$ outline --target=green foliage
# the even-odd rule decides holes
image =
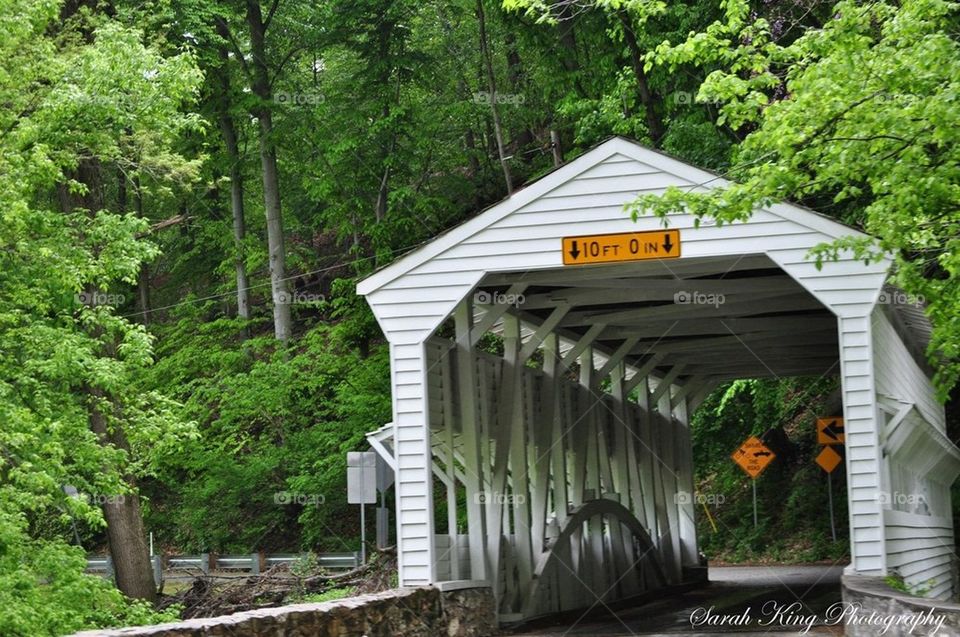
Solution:
[[[884,577],[884,581],[889,587],[895,590],[909,594],[910,590],[902,577],[897,574],[890,574]]]
[[[957,121],[960,117],[956,96],[960,85],[960,45],[955,37],[957,4],[940,0],[909,0],[905,2],[837,3],[829,20],[790,43],[777,42],[765,18],[750,19],[748,3],[732,0],[726,3],[726,17],[674,46],[664,42],[648,59],[648,64],[674,69],[687,63],[713,69],[699,89],[701,97],[723,103],[720,120],[735,128],[753,128],[739,147],[731,171],[735,184],[703,194],[671,188],[662,196],[644,195],[629,207],[634,215],[652,213],[666,220],[669,214],[685,211],[725,223],[747,219],[756,205],[787,199],[809,204],[857,225],[876,238],[850,238],[816,248],[812,255],[818,264],[846,253],[868,262],[889,255],[895,262],[896,282],[912,295],[927,302],[926,310],[935,326],[929,352],[943,397],[960,377],[960,292],[952,280],[960,269],[958,245],[960,162]]]
[[[153,392],[131,392],[131,378],[152,361],[152,342],[145,330],[117,314],[125,283],[136,280],[140,263],[158,252],[142,235],[147,224],[122,210],[111,209],[87,178],[107,167],[148,179],[158,189],[189,179],[197,163],[173,152],[174,140],[197,125],[197,118],[179,111],[194,96],[200,77],[188,53],[166,57],[144,43],[143,33],[100,16],[79,15],[58,23],[59,2],[0,2],[0,128],[0,400],[0,635],[55,635],[87,628],[151,622],[172,617],[125,598],[110,583],[84,575],[83,551],[67,544],[65,538],[102,533],[103,516],[92,497],[121,497],[131,489],[126,477],[149,475],[193,433],[190,424],[172,416],[177,405]],[[88,418],[94,408],[105,414],[109,431],[125,431],[127,445],[106,444],[91,431]]]
[[[303,336],[293,351],[278,350],[272,337],[239,341],[240,322],[223,320],[192,329],[190,318],[169,327],[162,336],[161,359],[141,381],[183,401],[183,418],[198,421],[203,437],[167,463],[156,481],[143,486],[153,499],[148,523],[162,540],[187,550],[229,551],[315,549],[344,550],[356,547],[355,508],[347,507],[345,495],[345,453],[365,446],[364,434],[390,420],[390,398],[387,348],[378,345],[365,359],[349,347],[352,325],[317,326]]]
[[[148,604],[127,599],[108,581],[100,577],[83,574],[86,562],[83,550],[59,541],[39,541],[28,539],[25,521],[0,510],[0,621],[0,634],[11,637],[33,637],[61,635],[92,628],[117,627],[177,620],[177,608],[157,613]]]
[[[826,398],[837,384],[834,379],[799,379],[740,380],[732,382],[714,392],[694,414],[692,424],[694,455],[698,495],[698,531],[702,549],[709,559],[736,562],[799,562],[843,559],[848,553],[848,543],[842,532],[846,515],[845,485],[842,471],[835,472],[833,484],[838,536],[836,544],[831,540],[828,511],[826,476],[812,461],[818,451],[814,423],[822,415]],[[752,523],[753,501],[750,480],[729,458],[747,435],[762,437],[778,457],[757,480],[759,523],[755,529]]]

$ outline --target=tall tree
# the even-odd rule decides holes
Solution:
[[[55,4],[38,2],[28,5],[31,59],[22,59],[17,49],[28,43],[20,38],[0,38],[0,93],[4,102],[0,160],[2,210],[0,284],[0,412],[17,417],[4,419],[16,432],[1,442],[0,473],[4,473],[0,518],[13,519],[43,516],[51,503],[84,516],[89,524],[105,524],[121,592],[148,601],[156,598],[137,495],[136,474],[150,462],[151,454],[173,443],[181,424],[164,412],[168,403],[150,393],[141,394],[132,388],[131,372],[151,362],[150,340],[143,327],[117,315],[129,286],[135,286],[141,265],[158,253],[146,238],[148,221],[123,210],[124,183],[149,175],[151,183],[173,187],[191,182],[198,163],[179,156],[173,147],[182,134],[198,123],[179,109],[194,96],[201,77],[190,54],[167,57],[142,43],[143,34],[100,15],[69,7],[54,21]],[[23,448],[23,440],[69,441],[60,431],[68,432],[75,444],[64,449],[61,464],[33,462]],[[103,507],[99,516],[68,500],[60,486],[79,485]],[[0,7],[5,30],[15,22],[5,16],[10,7]]]
[[[250,296],[245,253],[246,225],[244,203],[244,175],[233,111],[232,87],[230,79],[232,70],[229,60],[229,53],[227,45],[230,35],[226,21],[222,18],[215,18],[216,30],[222,41],[217,45],[217,56],[220,64],[216,72],[215,97],[217,117],[226,153],[230,183],[230,201],[235,255],[234,260],[237,291],[237,315],[244,320],[250,320]]]
[[[272,293],[275,336],[279,341],[287,341],[292,336],[290,301],[286,277],[286,255],[280,196],[280,188],[276,146],[274,137],[271,81],[266,52],[266,33],[280,1],[275,0],[265,20],[258,0],[246,0],[246,16],[250,39],[251,55],[249,66],[251,88],[258,101],[254,113],[258,121],[261,165],[265,211],[267,224],[268,254]]]
[[[476,0],[476,13],[479,29],[479,39],[481,56],[488,90],[488,96],[498,157],[501,166],[508,195],[513,193],[514,186],[505,144],[504,134],[499,111],[496,76],[493,65],[493,60],[486,28],[486,18],[482,0]]]
[[[281,202],[281,190],[276,135],[274,127],[274,106],[273,86],[275,78],[268,55],[267,34],[281,1],[274,0],[264,16],[259,0],[245,0],[242,16],[218,16],[216,26],[219,37],[229,43],[232,52],[243,70],[246,83],[254,99],[250,111],[256,119],[260,161],[260,169],[266,225],[269,273],[271,286],[275,338],[283,342],[289,341],[292,333],[291,304],[287,275],[285,236]],[[241,32],[234,22],[242,21],[246,27],[245,32]],[[249,56],[241,44],[241,38],[249,44]],[[240,32],[245,38],[237,37]],[[222,93],[222,86],[217,92]]]

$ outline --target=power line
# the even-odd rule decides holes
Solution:
[[[186,305],[218,299],[235,295],[237,290],[232,290],[227,292],[210,295],[194,299],[185,300],[164,306],[152,308],[118,316],[125,319],[179,307]],[[376,256],[369,256],[315,270],[300,273],[280,279],[284,282],[293,280],[298,278],[326,272],[340,268],[358,264],[376,258]],[[247,291],[274,285],[272,281],[248,286]],[[389,251],[392,255],[418,247],[413,245]]]

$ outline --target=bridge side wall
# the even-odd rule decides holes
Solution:
[[[938,400],[931,380],[915,361],[882,308],[878,306],[873,315],[873,344],[878,394],[900,409],[899,413],[881,412],[881,438],[884,444],[880,470],[884,483],[880,496],[881,500],[888,570],[898,573],[912,592],[933,598],[948,599],[954,593],[957,570],[950,489],[955,473],[940,465],[940,445],[930,434],[931,430],[944,432],[946,415]]]
[[[480,579],[485,569],[474,567],[478,554],[492,574],[502,615],[530,616],[571,609],[634,595],[682,579],[682,567],[697,564],[689,432],[685,424],[688,390],[681,396],[676,385],[650,383],[646,377],[631,380],[631,391],[624,392],[623,365],[606,367],[612,393],[600,391],[601,379],[587,348],[573,367],[581,382],[571,380],[571,360],[565,365],[549,344],[541,368],[510,364],[508,342],[504,356],[457,349],[451,341],[435,338],[426,342],[427,385],[434,477],[446,486],[446,532],[434,536],[435,574],[440,579]],[[639,552],[629,529],[620,521],[597,516],[563,548],[562,566],[537,573],[572,510],[588,501],[607,498],[624,506],[649,534],[656,555]],[[471,521],[470,535],[458,532],[466,507],[479,506],[482,518]],[[655,580],[654,557],[667,577],[667,583]],[[501,531],[480,537],[473,532],[478,525]],[[473,547],[475,537],[483,547]],[[480,461],[468,460],[475,453]]]

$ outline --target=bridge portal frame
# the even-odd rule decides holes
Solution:
[[[533,539],[506,538],[517,548],[509,563],[512,576],[533,586],[536,566],[549,547],[550,517],[531,514],[551,505],[553,523],[592,498],[569,496],[563,506],[556,493],[604,485],[604,478],[589,472],[622,471],[620,483],[630,484],[632,468],[584,464],[565,481],[551,476],[552,495],[524,505],[499,500],[529,476],[509,470],[531,460],[527,450],[554,425],[515,427],[527,407],[522,369],[536,356],[541,376],[576,368],[581,387],[610,394],[619,410],[626,402],[670,422],[676,435],[670,441],[684,487],[693,491],[687,417],[710,388],[725,380],[748,377],[838,374],[845,418],[851,573],[883,575],[896,568],[911,582],[935,581],[929,595],[946,598],[952,590],[954,537],[949,518],[949,487],[960,472],[960,452],[945,436],[945,421],[922,352],[930,331],[922,312],[886,285],[890,260],[864,264],[847,252],[819,267],[808,258],[812,247],[862,233],[812,211],[784,203],[758,208],[748,222],[725,225],[699,225],[687,213],[668,216],[669,228],[681,231],[682,258],[589,266],[563,266],[562,237],[661,230],[661,220],[641,217],[635,223],[622,210],[639,193],[658,192],[671,185],[698,190],[724,186],[724,179],[622,138],[612,138],[368,277],[359,284],[390,344],[393,422],[367,437],[396,471],[399,572],[401,585],[424,585],[450,578],[492,582],[502,601],[507,595],[501,548],[504,525],[516,520],[530,528]],[[696,559],[694,508],[678,502],[670,543],[656,549],[665,572],[681,572]],[[488,332],[496,333],[501,351],[493,379],[500,393],[495,399],[479,390],[477,343]],[[448,538],[438,549],[434,477],[446,486]],[[596,535],[619,536],[634,523],[584,522],[584,551]],[[456,353],[456,368],[439,365],[430,353],[437,330],[454,333],[445,351]],[[723,304],[684,304],[681,292],[723,295]],[[890,495],[907,488],[922,494],[923,506],[903,506]],[[460,543],[454,504],[459,501],[469,520],[467,541]],[[500,612],[530,616],[534,601],[520,599]],[[581,442],[600,459],[597,427]],[[487,491],[496,502],[461,501],[464,487],[468,496]],[[496,426],[485,432],[476,423],[485,412]],[[618,478],[611,474],[607,493],[619,495]],[[437,422],[436,410],[452,415],[449,423]],[[617,539],[608,552],[625,548]],[[451,565],[440,573],[444,555]]]

